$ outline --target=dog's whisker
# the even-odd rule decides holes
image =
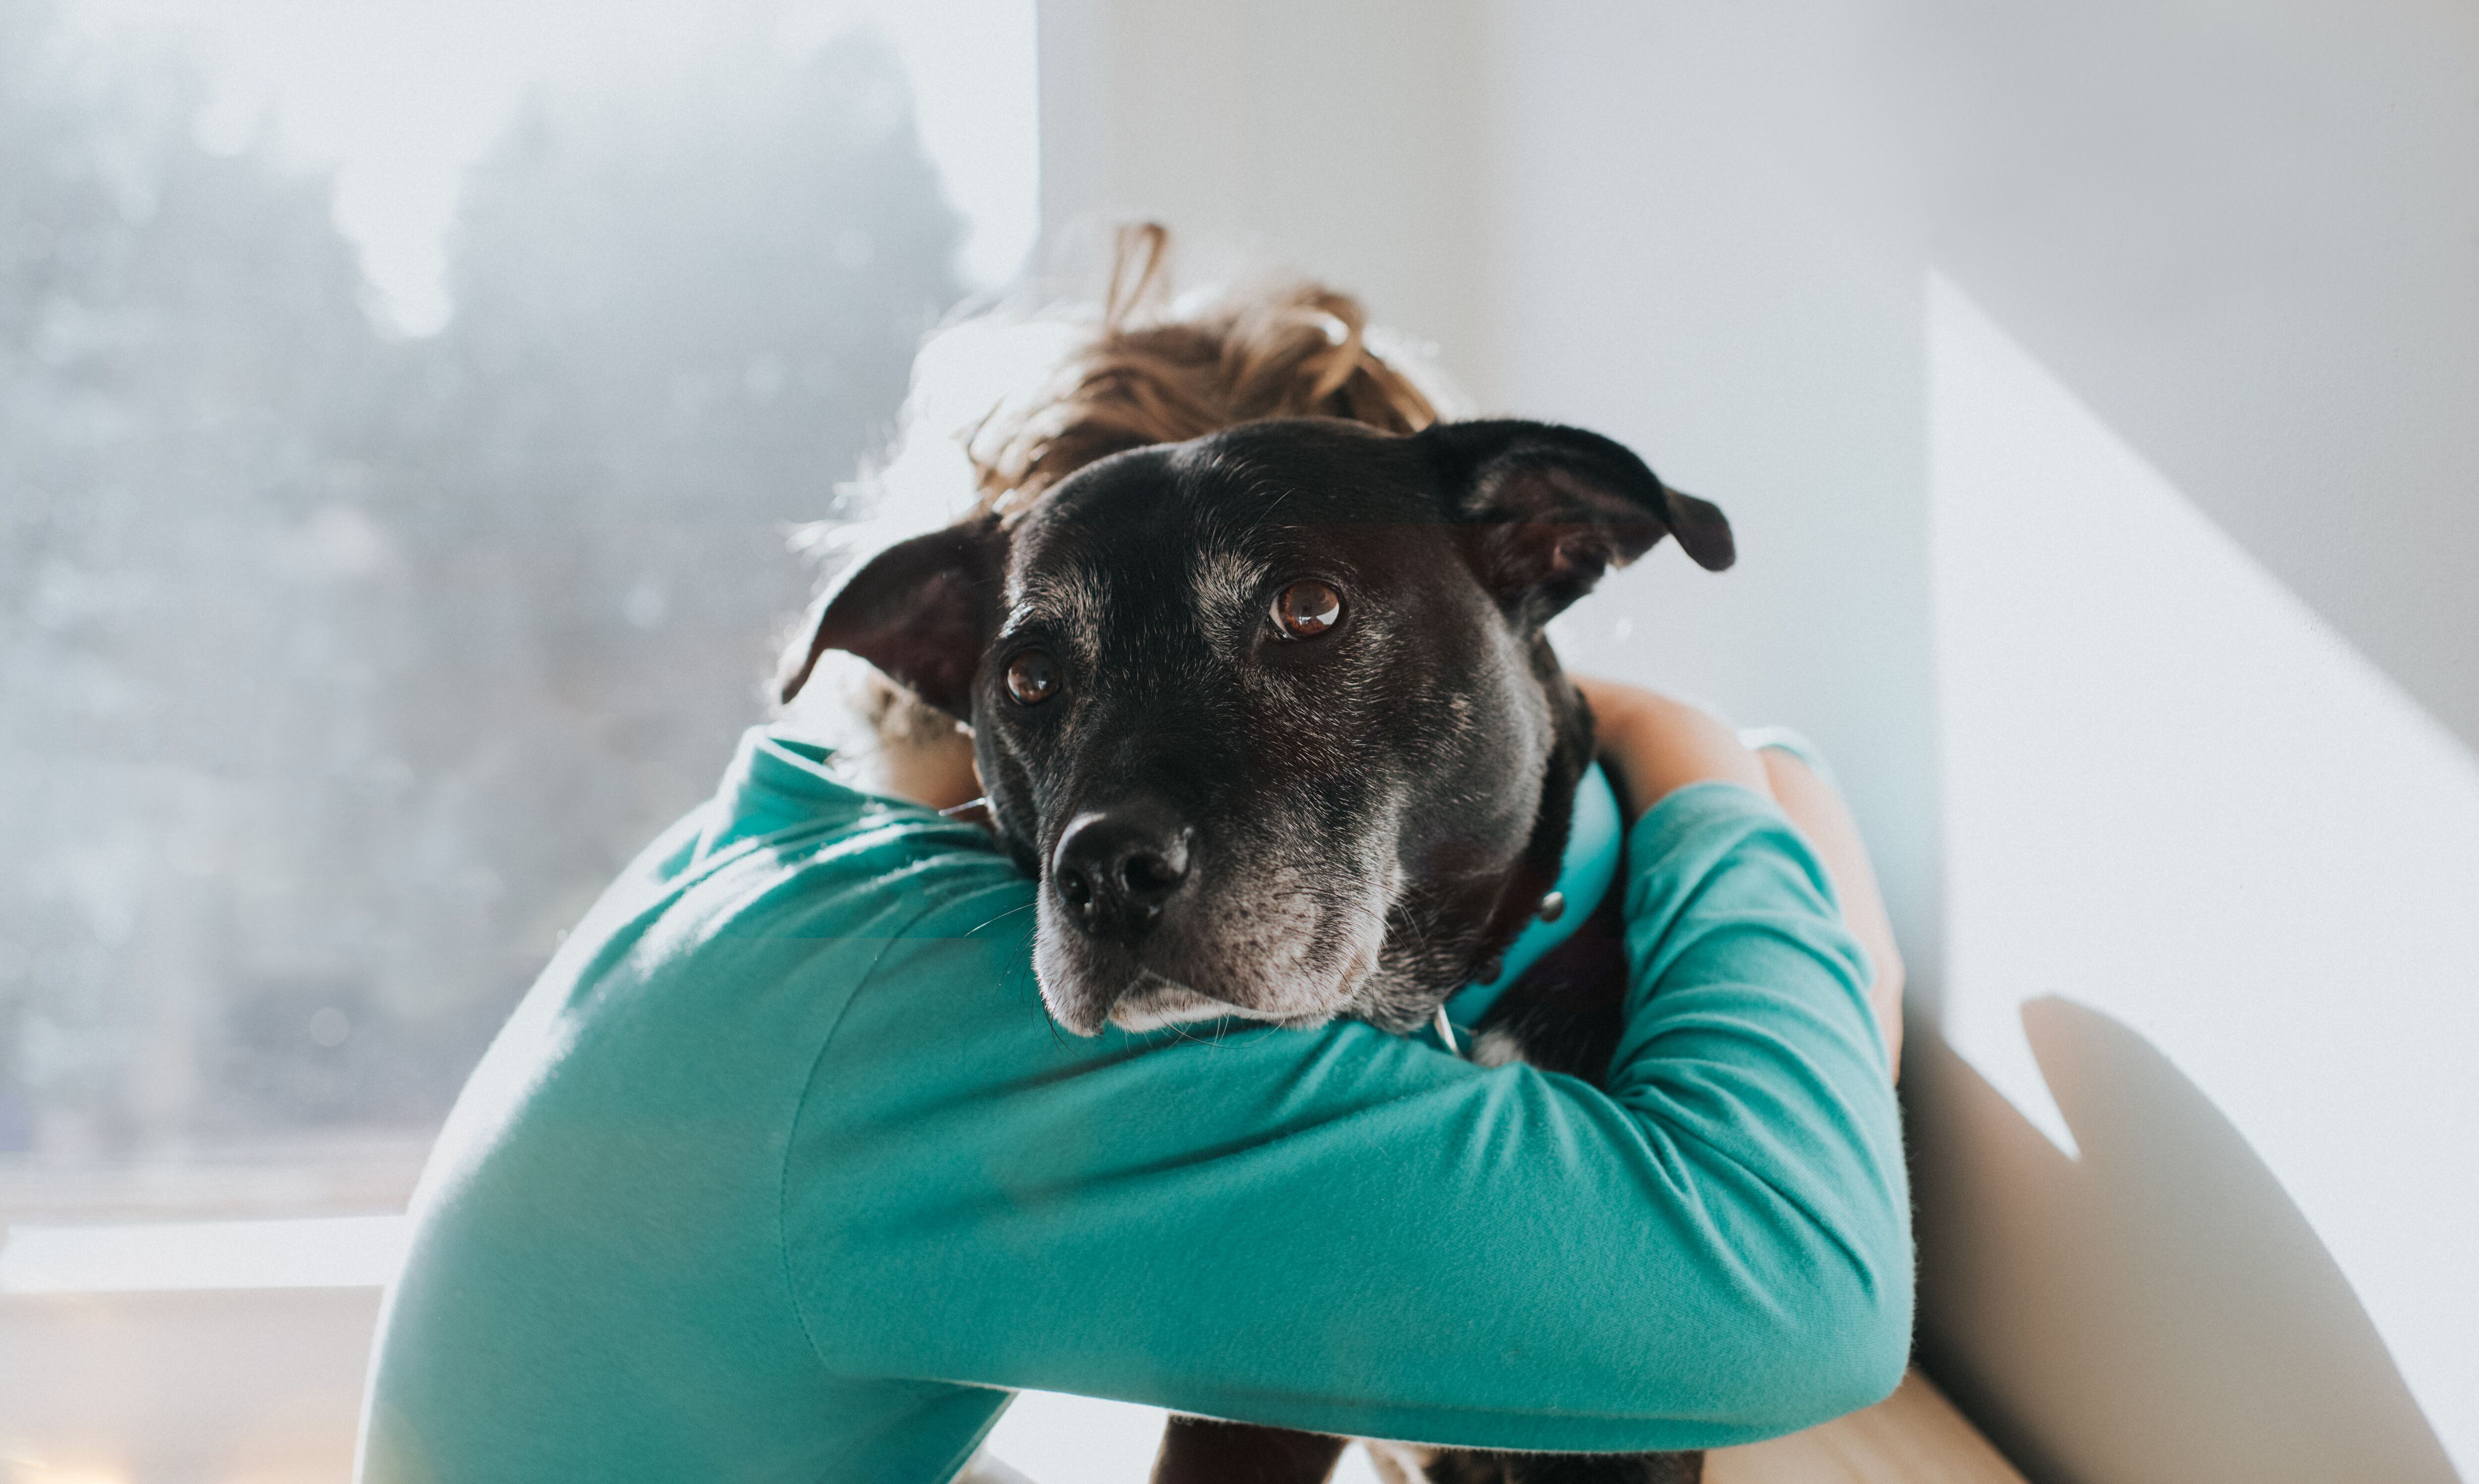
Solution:
[[[989,798],[985,795],[956,805],[938,809],[937,813],[941,818],[959,819],[979,810],[984,816],[984,823],[989,822]]]
[[[1023,912],[1036,909],[1038,902],[1028,902],[1016,908],[1010,908],[996,915],[976,926],[967,935],[974,935],[1001,921]]]

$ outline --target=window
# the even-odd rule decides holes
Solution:
[[[0,16],[0,1219],[386,1210],[399,1205],[429,1137],[477,1055],[570,924],[629,856],[710,789],[739,730],[758,718],[773,645],[813,583],[786,529],[840,511],[838,490],[890,433],[920,338],[963,296],[1011,274],[1032,242],[1035,194],[1031,4],[978,0],[924,19],[896,5],[152,6],[89,2],[9,7]]]

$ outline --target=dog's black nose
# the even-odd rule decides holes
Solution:
[[[1131,943],[1152,927],[1167,900],[1180,888],[1188,874],[1190,832],[1165,805],[1138,802],[1079,815],[1062,834],[1052,857],[1051,884],[1070,916],[1086,934]]]

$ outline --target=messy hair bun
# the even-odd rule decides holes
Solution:
[[[1221,295],[1186,312],[1167,306],[1169,233],[1156,222],[1120,229],[1101,322],[1089,342],[1070,355],[1043,394],[1001,425],[980,428],[966,444],[981,494],[980,512],[1018,513],[1069,473],[1107,455],[1146,445],[1182,441],[1252,421],[1305,415],[1348,419],[1391,433],[1414,433],[1439,420],[1431,399],[1402,372],[1368,348],[1366,311],[1354,297],[1312,282]]]

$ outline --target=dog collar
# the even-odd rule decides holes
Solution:
[[[1545,905],[1557,898],[1559,907],[1536,914],[1500,958],[1499,970],[1493,978],[1466,985],[1444,1002],[1428,1033],[1447,1050],[1460,1055],[1481,1020],[1506,987],[1518,980],[1546,954],[1568,939],[1579,924],[1596,912],[1616,876],[1624,830],[1616,796],[1598,762],[1587,767],[1577,785],[1571,827],[1562,857],[1560,875],[1552,892],[1542,898]]]

